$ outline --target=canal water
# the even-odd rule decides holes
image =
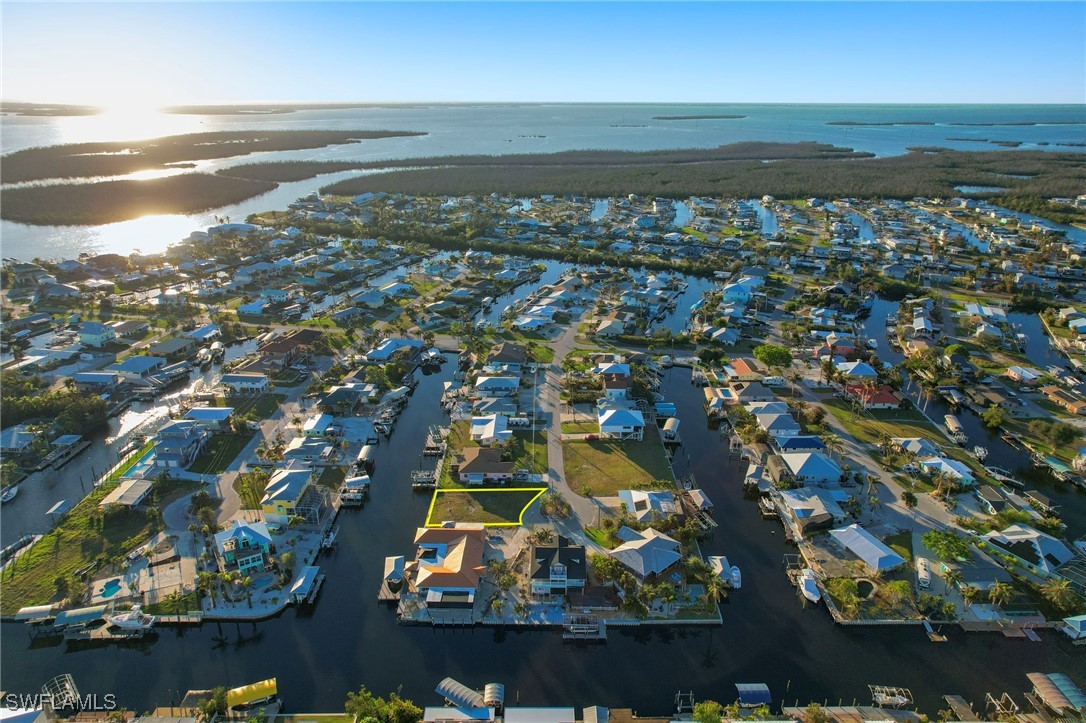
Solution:
[[[526,705],[557,704],[631,706],[643,714],[670,711],[676,690],[693,690],[697,698],[735,699],[735,682],[765,681],[778,703],[822,699],[869,702],[867,684],[910,686],[921,706],[934,714],[944,693],[960,693],[979,704],[985,691],[1026,690],[1025,672],[1063,670],[1076,677],[1086,674],[1084,658],[1054,634],[1042,633],[1044,644],[1008,640],[997,634],[964,634],[948,628],[949,643],[931,644],[920,628],[838,628],[821,608],[804,608],[782,572],[782,556],[789,551],[778,524],[761,520],[755,504],[742,498],[743,466],[727,459],[726,446],[708,426],[701,407],[701,390],[690,385],[690,371],[672,369],[662,391],[677,405],[684,445],[675,457],[678,474],[693,473],[714,504],[720,527],[705,547],[706,554],[725,554],[743,570],[744,585],[723,608],[723,626],[710,628],[662,627],[610,632],[605,644],[566,644],[555,631],[514,632],[497,629],[440,629],[398,626],[392,610],[378,605],[375,598],[387,554],[412,554],[412,538],[427,509],[428,498],[411,492],[408,473],[415,468],[428,426],[447,420],[438,403],[443,382],[452,379],[453,363],[423,377],[390,438],[379,446],[370,502],[362,509],[341,514],[338,551],[319,561],[328,578],[315,607],[308,612],[289,609],[278,618],[254,624],[208,624],[196,629],[165,629],[156,643],[143,647],[108,647],[69,653],[64,646],[32,648],[21,625],[2,624],[2,688],[12,692],[30,692],[58,673],[72,673],[82,693],[115,693],[123,704],[139,711],[175,700],[187,689],[247,683],[274,676],[290,711],[340,711],[347,693],[362,684],[383,694],[395,689],[422,704],[439,704],[434,685],[448,674],[475,688],[490,680],[506,684],[507,699]]]
[[[495,297],[495,301],[489,310],[483,310],[477,313],[473,320],[476,322],[485,320],[489,325],[500,325],[503,310],[510,306],[515,306],[520,303],[543,286],[551,284],[559,280],[564,274],[573,269],[574,265],[562,262],[552,261],[546,261],[546,268],[538,281],[521,284],[508,293],[501,296]]]

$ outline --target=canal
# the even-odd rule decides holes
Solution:
[[[662,627],[610,632],[606,644],[567,645],[555,631],[518,632],[493,629],[439,629],[398,626],[392,611],[374,600],[387,554],[412,554],[412,538],[426,511],[429,498],[411,492],[409,481],[429,426],[447,421],[438,401],[444,383],[452,378],[454,364],[447,364],[437,373],[423,377],[391,436],[379,446],[370,502],[362,509],[341,514],[338,551],[319,562],[329,576],[316,606],[308,612],[289,609],[276,619],[254,624],[207,624],[195,630],[165,629],[156,643],[143,647],[110,647],[77,652],[58,646],[31,648],[22,625],[3,623],[2,688],[15,692],[31,692],[57,673],[72,673],[82,693],[115,693],[123,704],[138,711],[179,699],[186,689],[247,683],[274,676],[290,711],[340,711],[347,692],[362,684],[383,694],[402,686],[402,693],[422,704],[440,703],[432,688],[447,674],[475,687],[489,681],[505,682],[508,698],[526,705],[555,704],[631,706],[643,713],[668,711],[676,690],[693,690],[697,698],[735,699],[734,682],[763,681],[770,685],[777,703],[822,699],[869,702],[867,684],[893,684],[912,688],[920,705],[934,714],[944,693],[960,693],[980,704],[984,692],[1026,689],[1025,673],[1037,670],[1086,674],[1084,658],[1054,634],[1043,634],[1044,644],[1008,640],[996,634],[965,634],[947,628],[950,643],[931,644],[920,628],[838,628],[822,608],[804,608],[783,575],[782,556],[789,551],[777,523],[762,521],[754,503],[742,498],[743,465],[727,459],[726,447],[704,418],[701,390],[690,384],[690,371],[673,369],[661,390],[677,405],[685,443],[676,456],[677,473],[692,472],[715,505],[720,528],[706,545],[706,554],[725,554],[743,570],[744,585],[723,608],[724,626],[711,628]]]

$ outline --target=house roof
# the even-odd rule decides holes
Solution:
[[[625,505],[628,513],[640,521],[645,521],[651,519],[654,512],[665,517],[676,513],[676,506],[674,494],[669,490],[619,490],[618,495],[621,502]]]
[[[211,422],[222,422],[227,420],[234,412],[234,408],[230,407],[194,407],[187,412],[184,418],[189,420]]]
[[[469,447],[464,449],[460,456],[459,474],[498,474],[511,472],[514,466],[513,462],[501,461],[502,451],[498,449],[477,447]]]
[[[857,377],[876,377],[877,373],[871,365],[865,362],[859,361],[847,362],[836,365],[838,370],[848,376]]]
[[[983,536],[985,540],[1031,565],[1047,572],[1051,572],[1075,556],[1074,552],[1058,539],[1025,525],[1014,524],[1001,531],[993,531]]]
[[[471,423],[471,437],[474,439],[504,439],[512,435],[512,431],[508,429],[508,419],[505,415],[499,414],[494,414],[485,416],[472,418]]]
[[[432,559],[419,559],[416,586],[420,588],[476,588],[484,570],[483,561],[485,546],[485,527],[479,523],[460,523],[453,527],[431,528],[417,528],[415,543],[421,549],[434,550],[438,554]]]
[[[241,541],[246,538],[252,546],[271,546],[271,535],[266,524],[262,522],[251,522],[243,520],[234,520],[229,528],[216,534],[214,538],[217,549],[222,550],[229,540]]]
[[[650,574],[658,574],[677,562],[682,558],[679,542],[666,535],[650,528],[640,532],[624,527],[620,536],[628,541],[612,550],[609,554],[642,578]]]
[[[552,542],[545,544],[536,544],[531,547],[529,556],[530,564],[529,576],[533,579],[549,579],[551,566],[555,564],[563,564],[567,570],[567,579],[587,580],[587,571],[586,548],[581,545],[575,545],[566,537],[559,535]]]
[[[602,431],[605,427],[611,428],[618,427],[633,427],[645,425],[644,417],[640,411],[623,408],[610,407],[599,410],[598,415],[599,425]]]
[[[841,473],[841,469],[837,463],[822,453],[816,452],[797,452],[795,453],[785,453],[780,455],[784,463],[795,477],[801,477],[828,480],[838,478]]]
[[[488,362],[506,364],[523,364],[529,362],[529,357],[526,348],[522,345],[509,342],[503,342],[492,347],[488,358]]]
[[[261,501],[261,505],[273,504],[277,502],[296,502],[301,496],[302,492],[310,481],[312,473],[307,469],[300,469],[284,470],[274,471],[266,486],[264,495]]]
[[[865,562],[871,570],[878,571],[891,569],[902,565],[905,561],[903,557],[888,547],[863,528],[856,523],[847,527],[831,530],[830,534],[840,544]]]

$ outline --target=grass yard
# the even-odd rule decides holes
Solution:
[[[272,394],[260,394],[260,395],[216,397],[214,406],[229,406],[235,408],[235,415],[242,416],[251,413],[259,419],[266,419],[272,416],[286,399],[286,395]]]
[[[333,491],[338,490],[346,476],[345,468],[338,466],[329,466],[324,468],[317,480],[317,484],[325,487]]]
[[[641,441],[596,440],[591,442],[581,441],[563,441],[566,480],[572,490],[581,494],[586,488],[595,496],[612,496],[622,489],[630,489],[638,485],[647,485],[657,479],[673,480],[672,472],[656,430],[650,427],[645,432],[645,438]]]
[[[912,543],[912,532],[903,532],[889,536],[884,539],[884,543],[904,558],[910,564],[913,558]]]
[[[249,472],[238,474],[233,483],[233,488],[239,495],[242,509],[249,509],[253,510],[260,509],[260,503],[270,475],[266,470],[258,469]]]
[[[82,501],[61,517],[57,525],[13,564],[3,572],[0,614],[11,615],[22,607],[48,603],[62,598],[61,587],[68,584],[77,572],[91,567],[97,562],[107,562],[119,559],[149,538],[151,530],[147,514],[141,510],[119,510],[104,514],[98,511],[98,504],[116,485],[108,484],[94,490]]]
[[[222,433],[212,435],[207,445],[190,466],[188,471],[200,474],[221,474],[237,457],[252,439],[254,434],[233,434]]]
[[[827,398],[822,401],[828,410],[844,427],[848,434],[859,442],[877,446],[882,435],[893,437],[921,437],[930,439],[940,444],[947,443],[946,437],[920,413],[914,409],[888,410],[875,410],[859,415],[853,412],[850,406],[839,398]]]
[[[598,434],[599,430],[598,423],[594,422],[563,422],[561,426],[561,431],[565,434]]]
[[[430,508],[426,523],[427,527],[439,527],[446,521],[483,523],[489,526],[520,526],[524,511],[546,490],[542,488],[523,489],[519,488],[504,490],[487,489],[479,490],[436,490]]]

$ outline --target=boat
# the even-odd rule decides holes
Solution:
[[[740,589],[742,585],[742,578],[740,568],[734,565],[730,569],[730,573],[733,589]]]
[[[818,603],[821,598],[821,592],[818,587],[816,578],[813,570],[809,568],[805,568],[799,575],[799,589],[805,598],[813,603]]]
[[[331,549],[336,546],[337,532],[337,528],[331,528],[321,541],[321,548],[327,550]]]
[[[878,349],[878,343],[876,339],[871,338],[866,341],[868,348],[874,350]]]
[[[988,451],[985,447],[977,445],[972,448],[972,453],[979,461],[983,461],[987,457]]]
[[[140,605],[134,605],[130,611],[114,615],[106,616],[106,620],[109,625],[125,630],[148,630],[153,627],[157,620],[155,616],[147,615],[143,613]]]
[[[0,495],[0,504],[5,504],[13,500],[19,492],[19,485],[13,485],[3,490],[4,491]]]
[[[900,708],[913,702],[913,698],[911,692],[907,689],[888,686],[868,686],[871,691],[874,704],[877,707],[892,708]]]

